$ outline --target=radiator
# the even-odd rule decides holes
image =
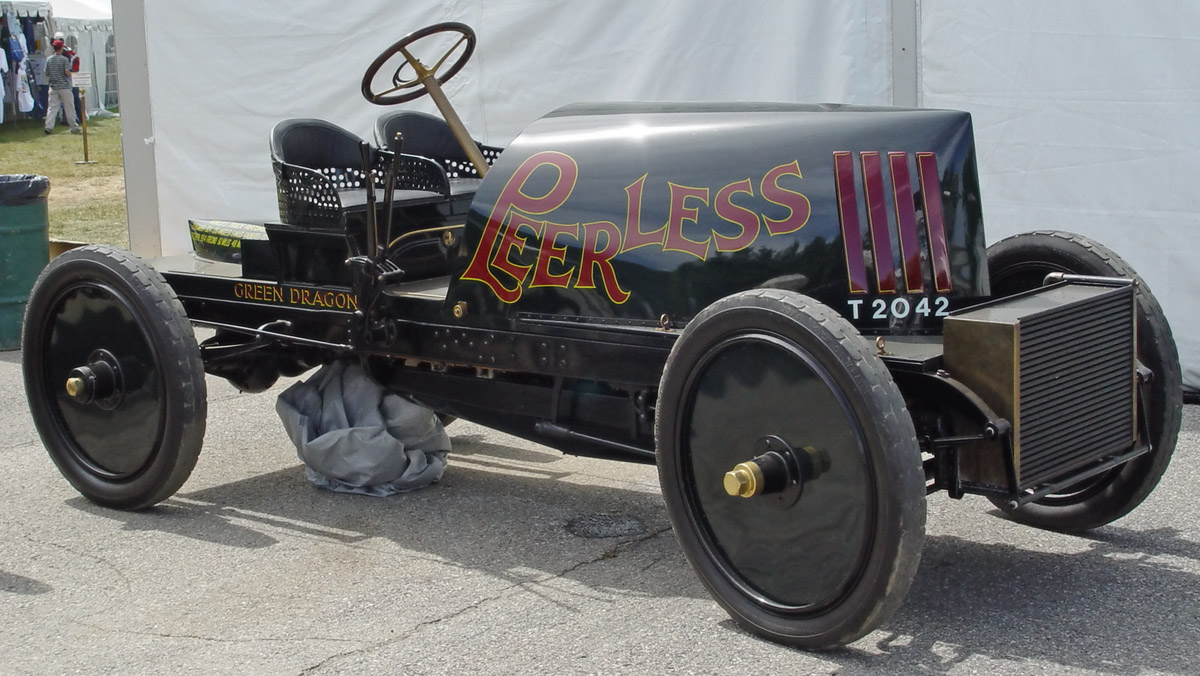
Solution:
[[[951,376],[968,386],[1001,416],[1012,422],[1012,468],[1017,490],[1026,490],[1067,476],[1100,459],[1130,450],[1136,439],[1136,335],[1134,287],[1064,282],[976,306],[947,317],[944,323],[944,366]],[[984,478],[988,483],[1000,483],[994,471]]]

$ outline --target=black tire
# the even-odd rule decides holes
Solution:
[[[687,327],[671,351],[660,384],[655,430],[660,480],[670,520],[685,555],[707,589],[741,627],[767,639],[809,650],[843,646],[867,634],[890,616],[902,602],[917,568],[924,536],[925,483],[918,443],[902,398],[886,368],[855,329],[837,313],[796,292],[760,289],[729,296],[704,309]],[[722,490],[722,474],[755,455],[754,447],[765,435],[776,435],[794,447],[812,446],[826,451],[830,469],[805,485],[798,501],[791,504],[777,496],[731,497]]]
[[[987,258],[993,296],[1003,296],[1041,286],[1045,275],[1052,272],[1131,278],[1137,283],[1137,352],[1139,361],[1155,373],[1149,387],[1149,436],[1153,451],[1066,491],[1014,509],[1003,500],[993,499],[994,504],[1016,521],[1045,529],[1068,532],[1086,531],[1109,523],[1129,513],[1150,494],[1167,468],[1175,447],[1182,417],[1182,390],[1179,358],[1170,327],[1160,305],[1146,284],[1129,265],[1109,249],[1086,237],[1062,232],[1040,231],[1006,238],[987,248]]]
[[[190,475],[201,449],[206,421],[206,385],[197,343],[179,300],[157,271],[126,251],[95,245],[69,251],[53,260],[41,273],[31,293],[23,323],[23,366],[26,391],[32,416],[48,453],[66,479],[86,498],[105,507],[134,510],[152,506],[176,492]],[[95,384],[68,394],[67,379],[81,375],[77,367],[88,367],[93,374],[115,373],[119,375],[76,380]]]

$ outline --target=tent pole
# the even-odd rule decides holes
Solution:
[[[920,40],[919,31],[919,0],[891,0],[892,90],[892,105],[913,108],[920,106],[919,86],[918,53]]]

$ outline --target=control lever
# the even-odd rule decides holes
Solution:
[[[396,177],[399,171],[399,166],[403,141],[403,135],[399,131],[395,135],[395,141],[393,145],[394,151],[385,179],[385,192],[384,199],[386,210],[385,235],[382,241],[378,243],[378,256],[381,260],[386,254],[386,249],[392,238],[392,227],[394,208],[394,194]]]
[[[374,180],[372,173],[372,149],[369,143],[360,141],[360,150],[364,180],[366,191],[366,198],[367,250],[368,256],[377,256],[378,242],[376,204]]]

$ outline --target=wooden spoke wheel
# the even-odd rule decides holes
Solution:
[[[181,487],[196,463],[205,430],[206,392],[203,368],[197,344],[180,302],[158,273],[133,255],[111,247],[89,246],[61,254],[41,273],[28,302],[23,328],[23,367],[26,390],[33,419],[51,458],[70,483],[90,501],[117,509],[141,509],[165,499]]]
[[[1107,248],[1088,238],[1063,232],[1045,231],[1015,235],[993,244],[986,252],[993,296],[1003,296],[1042,286],[1045,275],[1055,272],[1072,274],[1121,277],[1135,280],[1137,304],[1137,357],[1142,364],[1154,372],[1148,388],[1146,425],[1152,452],[1061,492],[1015,509],[1004,500],[994,498],[993,503],[1016,521],[1043,528],[1062,531],[1083,531],[1104,525],[1129,513],[1150,494],[1167,468],[1175,447],[1182,416],[1182,391],[1179,358],[1170,327],[1160,305],[1144,282],[1128,264]]]
[[[915,573],[924,536],[925,490],[920,450],[903,400],[885,367],[850,323],[818,302],[791,291],[759,290],[732,295],[703,310],[689,325],[672,350],[662,378],[656,414],[656,440],[661,484],[670,519],[683,551],[706,587],[739,625],[764,638],[809,649],[830,648],[852,642],[875,628],[899,606]]]

